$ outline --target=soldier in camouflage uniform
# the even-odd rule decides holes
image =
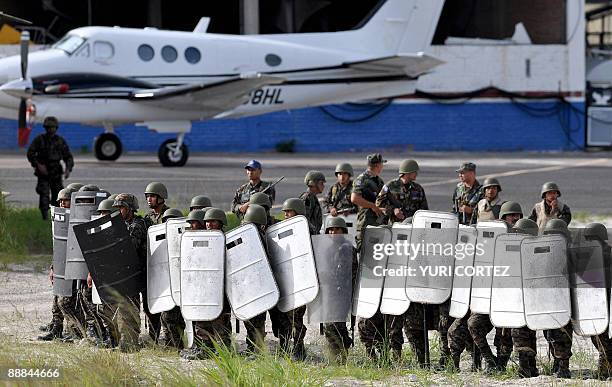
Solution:
[[[459,221],[461,224],[468,225],[473,224],[472,215],[478,203],[483,197],[484,193],[482,187],[476,178],[476,165],[470,162],[468,162],[461,165],[459,169],[455,171],[459,174],[459,179],[460,181],[454,191],[452,199],[453,205],[452,212],[458,215]]]
[[[148,205],[150,209],[145,215],[144,218],[147,222],[149,226],[163,223],[162,222],[163,213],[170,208],[164,203],[168,198],[168,191],[164,184],[157,182],[152,182],[147,185],[144,193]]]
[[[499,212],[503,203],[503,202],[499,195],[502,190],[500,182],[494,178],[486,178],[482,186],[484,196],[477,204],[473,213],[471,223],[474,224],[479,220],[487,221],[499,219]]]
[[[328,213],[332,216],[355,214],[358,210],[357,206],[352,203],[350,199],[353,187],[353,182],[351,179],[353,176],[353,169],[350,163],[340,163],[336,166],[335,173],[338,181],[332,185],[324,201],[324,205]]]
[[[180,357],[191,360],[206,358],[211,351],[215,351],[215,344],[228,349],[232,349],[231,336],[231,308],[226,296],[224,296],[223,307],[222,311],[219,317],[211,321],[199,321],[193,322],[194,340],[198,346],[181,351]],[[207,230],[216,230],[223,231],[223,227],[227,225],[227,219],[224,211],[217,208],[209,208],[204,217],[205,226]]]
[[[529,218],[537,223],[539,228],[543,229],[548,221],[552,219],[562,219],[568,226],[572,217],[570,207],[558,200],[561,195],[560,189],[556,183],[552,182],[548,182],[543,185],[541,192],[542,201],[535,204]]]
[[[39,207],[43,219],[47,220],[49,216],[49,205],[56,205],[57,196],[59,192],[63,187],[62,182],[62,174],[67,180],[74,166],[73,158],[68,145],[62,137],[56,134],[59,123],[56,117],[49,116],[45,118],[43,123],[46,133],[35,137],[28,149],[27,154],[27,159],[35,170],[34,174],[37,178],[36,192],[39,194]],[[64,161],[66,169],[64,172],[60,163],[61,159]]]
[[[304,179],[304,183],[309,188],[298,197],[304,202],[306,211],[305,215],[309,222],[310,234],[315,235],[319,233],[323,225],[323,219],[321,206],[317,197],[317,195],[323,192],[326,180],[323,172],[311,170],[306,175]]]
[[[239,187],[234,196],[232,203],[232,211],[241,221],[250,205],[248,203],[251,195],[256,192],[260,192],[265,191],[273,205],[275,198],[275,190],[273,186],[271,188],[272,183],[261,180],[262,168],[261,163],[256,160],[252,160],[245,165],[246,174],[249,178],[249,182]]]

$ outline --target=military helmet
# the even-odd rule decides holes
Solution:
[[[114,200],[117,196],[119,194],[112,194],[107,198],[110,199]]]
[[[523,219],[519,219],[513,227],[513,230],[526,234],[532,235],[533,236],[537,236],[539,231],[538,228],[537,223],[532,220],[528,218],[521,218]]]
[[[266,225],[268,220],[266,211],[262,206],[255,204],[251,204],[248,208],[243,219],[244,223],[249,222],[260,225]]]
[[[352,165],[349,163],[338,163],[335,169],[335,174],[342,173],[347,173],[351,176],[354,176],[354,173]]]
[[[54,116],[46,116],[43,122],[43,127],[56,127],[56,129],[59,125],[59,122],[57,118]]]
[[[178,209],[174,208],[167,208],[162,215],[162,221],[166,222],[165,221],[170,218],[179,218],[184,216],[182,212]]]
[[[66,188],[63,189],[58,192],[57,200],[70,200],[72,191],[70,189]]]
[[[71,183],[67,185],[66,189],[71,190],[69,191],[75,192],[79,190],[80,188],[84,186],[83,184],[79,183]]]
[[[220,222],[225,226],[227,226],[227,217],[225,213],[222,209],[216,208],[209,208],[206,212],[204,218],[205,221],[214,220],[216,220]]]
[[[79,188],[79,192],[94,191],[98,191],[100,190],[98,186],[91,184],[86,184]]]
[[[500,182],[495,178],[486,178],[484,181],[482,188],[485,189],[489,187],[496,186],[498,187],[498,192],[502,192],[502,188]]]
[[[114,203],[114,200],[110,199],[106,199],[102,201],[101,201],[97,209],[97,211],[108,211],[112,212],[116,211],[116,208],[113,207]]]
[[[304,179],[304,184],[308,186],[314,185],[315,184],[320,181],[325,182],[326,182],[325,176],[322,172],[314,170],[312,170],[307,172]]]
[[[208,197],[204,195],[197,195],[191,199],[190,207],[212,207],[212,203],[209,197]]]
[[[260,205],[268,210],[272,207],[272,204],[268,195],[264,193],[258,192],[256,192],[250,196],[249,203],[250,204],[256,204]]]
[[[206,211],[205,211],[201,209],[195,209],[197,210],[190,211],[186,219],[186,221],[197,221],[204,225],[204,219]]]
[[[541,192],[541,197],[544,198],[546,193],[551,191],[555,191],[558,193],[559,197],[561,196],[561,192],[558,186],[555,182],[547,182],[543,184]]]
[[[409,173],[418,172],[420,168],[418,164],[415,160],[409,159],[402,161],[399,167],[398,172],[400,175]]]
[[[344,219],[340,217],[336,216],[336,217],[329,216],[326,218],[325,225],[325,231],[326,233],[329,228],[335,228],[333,227],[342,228],[346,234],[347,232],[348,234],[348,228],[346,223]]]
[[[607,241],[608,239],[608,233],[606,228],[603,224],[599,223],[591,223],[587,225],[586,224],[584,231],[585,238],[586,237],[596,237],[603,241]]]
[[[566,223],[560,219],[550,219],[545,225],[543,229],[543,235],[554,234],[561,234],[569,238],[570,236],[569,230]]]
[[[137,211],[139,207],[138,202],[136,196],[130,193],[119,193],[115,198],[113,205],[113,207],[117,207],[126,206],[134,211]]]
[[[306,213],[305,206],[304,202],[301,199],[297,198],[290,198],[285,200],[283,204],[282,211],[291,210],[295,211],[297,215],[303,215]]]
[[[523,215],[523,212],[521,207],[519,203],[511,201],[506,201],[508,202],[504,202],[501,206],[499,215],[500,219],[503,219],[506,215],[519,213],[517,214]]]
[[[163,199],[167,199],[168,197],[168,192],[166,187],[163,183],[157,182],[152,182],[147,185],[147,186],[144,193],[147,194],[153,194],[157,195]]]

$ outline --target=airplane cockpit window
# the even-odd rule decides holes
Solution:
[[[177,61],[176,60],[178,56],[177,50],[173,47],[167,45],[162,48],[161,54],[163,59],[167,62],[171,63],[175,61]]]
[[[153,59],[154,55],[154,50],[151,46],[146,44],[143,44],[138,47],[138,55],[142,61],[150,61]]]
[[[90,47],[89,43],[87,43],[83,45],[75,52],[74,57],[87,58],[90,56]]]
[[[265,61],[269,66],[273,67],[277,66],[281,64],[282,60],[278,55],[274,54],[267,54],[265,57]]]
[[[113,57],[114,55],[114,47],[111,43],[103,41],[96,41],[94,44],[94,55],[96,59],[109,59]]]
[[[201,54],[199,50],[197,48],[193,47],[189,47],[185,50],[184,55],[187,62],[193,64],[198,63],[201,59]]]
[[[64,51],[70,55],[76,51],[85,41],[85,39],[81,37],[74,35],[67,35],[57,42],[53,47],[54,48],[60,49]]]

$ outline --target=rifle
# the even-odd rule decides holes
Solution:
[[[285,178],[285,176],[281,176],[280,178],[260,192],[262,193],[266,193],[266,191],[267,191],[275,186],[281,181]]]

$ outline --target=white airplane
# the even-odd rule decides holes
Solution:
[[[414,92],[418,77],[443,62],[424,53],[431,42],[445,0],[388,0],[382,1],[358,29],[343,32],[257,35],[229,35],[206,33],[210,19],[202,18],[193,32],[107,27],[84,27],[73,30],[49,49],[28,54],[29,34],[22,33],[21,55],[0,59],[0,117],[19,118],[19,127],[25,127],[27,113],[31,122],[49,115],[58,117],[61,122],[72,122],[105,127],[105,132],[95,142],[95,156],[102,160],[117,160],[123,148],[113,129],[118,124],[135,123],[160,133],[177,133],[177,138],[163,142],[158,153],[163,166],[183,166],[189,156],[183,137],[191,130],[191,121],[249,116],[283,110],[405,95]]]

